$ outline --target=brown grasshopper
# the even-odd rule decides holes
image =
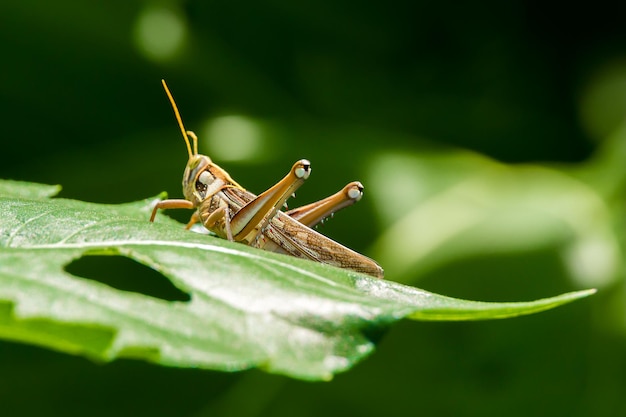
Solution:
[[[158,209],[172,209],[177,208],[196,209],[186,227],[190,229],[194,223],[201,222],[209,230],[222,238],[270,251],[307,259],[367,274],[379,278],[383,278],[383,269],[374,261],[326,237],[311,228],[335,212],[360,200],[363,193],[363,186],[358,182],[351,182],[338,192],[320,201],[284,212],[279,210],[309,176],[311,171],[310,161],[304,159],[297,161],[286,176],[276,184],[258,196],[248,191],[231,178],[227,172],[216,164],[207,156],[198,153],[198,139],[194,133],[185,129],[177,107],[166,83],[162,81],[165,90],[170,101],[187,147],[189,156],[182,182],[185,199],[169,199],[160,201],[155,205],[150,220],[154,221]],[[190,136],[193,142],[193,151],[190,142]]]

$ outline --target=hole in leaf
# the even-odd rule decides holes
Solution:
[[[161,273],[131,259],[123,256],[84,255],[84,256],[72,262],[65,267],[65,271],[79,277],[96,281],[120,290],[134,292],[169,301],[190,301],[190,295],[177,288]]]

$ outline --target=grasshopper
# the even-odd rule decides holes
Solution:
[[[258,196],[248,191],[231,178],[227,172],[216,164],[207,156],[198,153],[198,138],[193,132],[185,130],[180,114],[166,83],[162,81],[166,93],[171,103],[188,151],[189,157],[182,180],[184,199],[170,199],[159,201],[153,209],[150,221],[153,222],[159,209],[196,209],[185,229],[189,229],[199,221],[209,230],[222,238],[270,251],[307,259],[367,274],[379,278],[383,278],[383,270],[375,261],[348,248],[311,229],[337,211],[360,200],[363,194],[363,186],[357,181],[349,183],[340,191],[317,202],[287,211],[279,210],[311,174],[310,162],[305,159],[298,160],[285,177],[269,189]]]

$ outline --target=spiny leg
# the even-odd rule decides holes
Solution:
[[[197,211],[195,211],[192,215],[189,221],[185,227],[186,230],[190,230],[193,225],[200,221],[200,219],[199,215]]]
[[[229,241],[234,241],[232,232],[231,227],[230,212],[230,208],[226,205],[224,205],[211,212],[204,220],[203,223],[207,229],[211,230],[215,230],[215,226],[218,221],[223,220],[224,222],[224,229],[226,237]]]
[[[150,222],[154,222],[156,214],[159,209],[193,209],[195,208],[192,202],[187,200],[181,199],[170,199],[164,200],[158,202],[153,209],[150,219]]]
[[[333,215],[336,212],[355,203],[361,199],[363,194],[363,186],[358,180],[345,185],[342,190],[326,198],[310,204],[290,210],[285,213],[294,219],[309,227],[313,227],[321,222],[326,218]]]

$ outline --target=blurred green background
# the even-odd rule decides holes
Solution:
[[[166,78],[188,127],[201,137],[200,148],[251,191],[261,192],[283,176],[297,158],[310,158],[314,172],[290,207],[324,197],[357,178],[367,186],[363,201],[323,226],[323,233],[375,258],[387,269],[387,278],[451,296],[490,301],[524,301],[591,286],[601,289],[596,296],[553,311],[511,320],[467,323],[403,323],[389,330],[373,357],[329,383],[308,383],[253,371],[234,374],[160,367],[130,360],[103,364],[23,345],[0,342],[0,411],[1,415],[116,416],[156,415],[305,416],[331,415],[386,416],[626,416],[626,361],[624,281],[624,191],[626,139],[622,126],[626,112],[626,30],[623,4],[606,1],[567,7],[527,1],[357,3],[325,1],[311,2],[119,1],[97,2],[3,0],[0,4],[2,150],[0,154],[0,177],[63,185],[62,197],[112,204],[146,198],[165,190],[177,199],[187,153],[159,80]],[[186,221],[189,212],[172,215]]]

